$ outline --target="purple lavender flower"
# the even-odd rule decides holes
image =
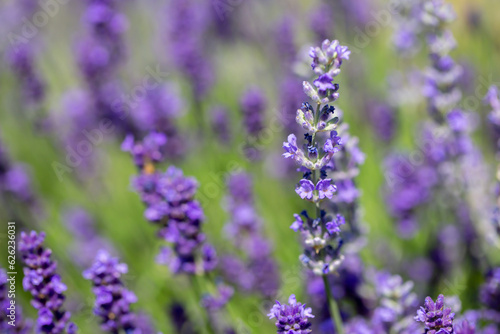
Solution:
[[[281,304],[278,300],[271,309],[268,315],[270,319],[276,318],[277,333],[296,334],[303,334],[312,333],[310,318],[314,318],[311,308],[306,308],[304,304],[296,301],[295,295],[292,294],[288,300],[288,304]]]
[[[291,64],[294,60],[296,53],[296,49],[294,41],[294,22],[292,18],[287,16],[280,21],[275,29],[275,45],[280,61],[285,64]]]
[[[201,3],[191,0],[177,0],[169,2],[168,11],[168,20],[169,24],[167,33],[169,45],[168,49],[175,65],[183,72],[190,82],[193,93],[193,98],[199,102],[208,91],[213,81],[213,72],[212,65],[205,52],[206,46],[205,32],[207,31],[210,17],[208,3]]]
[[[244,119],[244,125],[249,136],[258,137],[264,128],[264,114],[266,107],[267,102],[265,97],[263,93],[259,88],[255,87],[251,87],[243,94],[240,101],[240,105],[241,109]]]
[[[229,145],[231,140],[230,117],[227,108],[220,106],[216,106],[211,110],[212,120],[211,122],[213,131],[220,143],[224,145]]]
[[[38,310],[37,331],[43,333],[57,334],[65,331],[69,334],[76,333],[77,327],[73,323],[69,322],[70,314],[62,308],[65,297],[62,293],[66,290],[66,286],[62,282],[60,276],[56,274],[57,264],[51,258],[52,250],[43,247],[43,242],[45,238],[45,233],[41,231],[38,235],[34,230],[29,233],[21,232],[18,248],[25,265],[24,269],[23,288],[32,294],[33,298],[31,302],[32,306]]]
[[[113,248],[109,241],[100,236],[96,230],[96,224],[94,220],[87,211],[79,207],[73,207],[66,209],[63,213],[63,220],[67,227],[74,237],[74,242],[71,247],[70,252],[77,263],[82,267],[87,267],[92,264],[99,250],[104,249],[110,252],[114,252]]]
[[[222,283],[217,286],[217,295],[206,295],[203,297],[201,302],[202,306],[212,312],[222,309],[228,302],[234,293],[234,289],[231,287]]]
[[[496,149],[499,150],[500,144],[499,140],[500,138],[500,101],[498,88],[495,86],[491,86],[488,90],[487,94],[484,98],[484,103],[489,105],[492,111],[488,115],[488,119],[492,127],[493,133],[493,137]]]
[[[444,302],[444,295],[439,295],[435,303],[430,297],[426,297],[425,301],[424,306],[420,308],[417,312],[417,314],[414,319],[418,322],[421,322],[425,324],[425,333],[434,334],[453,334],[454,332],[453,325],[454,313],[451,312],[451,308],[445,307]]]
[[[333,33],[334,27],[331,16],[324,14],[333,11],[330,5],[326,3],[321,3],[318,7],[314,9],[310,15],[309,26],[316,36],[316,40],[320,42],[326,39]]]
[[[165,157],[165,146],[168,141],[164,133],[153,132],[145,136],[141,142],[135,142],[133,135],[127,135],[121,146],[122,151],[129,152],[132,154],[135,164],[139,169],[143,170],[147,173],[150,173],[154,171],[154,164],[163,161]]]
[[[157,258],[158,262],[169,266],[174,273],[194,274],[200,272],[208,272],[215,268],[217,261],[215,250],[209,245],[205,243],[205,236],[201,231],[201,226],[204,220],[203,210],[198,202],[194,198],[198,185],[195,179],[185,177],[180,169],[170,166],[165,173],[158,172],[152,164],[152,168],[143,169],[140,175],[133,180],[134,187],[147,207],[144,214],[147,219],[161,227],[158,233],[159,237],[172,244],[172,248],[163,247]]]
[[[225,256],[220,264],[227,280],[237,285],[245,291],[255,291],[267,297],[273,296],[279,287],[279,277],[277,265],[271,254],[272,248],[268,240],[263,236],[262,229],[262,222],[255,209],[252,187],[252,182],[250,176],[245,173],[235,173],[228,178],[227,183],[229,193],[226,198],[227,208],[230,214],[230,221],[226,226],[226,230],[230,238],[238,249],[246,253],[246,257],[241,259],[234,256]]]
[[[393,138],[395,134],[396,130],[396,119],[395,110],[386,104],[374,101],[370,101],[366,108],[366,113],[369,119],[373,129],[378,138],[382,139],[385,142],[390,142]]]
[[[481,286],[480,295],[480,299],[483,305],[488,308],[500,312],[500,268],[493,268],[487,275],[485,283]]]
[[[45,96],[45,85],[36,69],[33,46],[29,43],[21,44],[20,43],[15,45],[12,49],[8,50],[7,57],[7,61],[12,70],[13,70],[21,83],[24,100],[32,104],[36,105],[41,103]]]
[[[135,328],[135,314],[131,312],[130,305],[138,301],[134,293],[126,289],[121,279],[121,275],[128,273],[128,268],[126,264],[119,262],[118,258],[113,258],[105,251],[100,250],[98,253],[92,266],[83,272],[84,278],[92,281],[93,285],[93,291],[96,297],[94,308],[94,314],[102,318],[101,326],[102,330],[110,333],[117,333],[122,330],[127,333],[132,332]]]
[[[464,320],[461,325],[459,325],[454,327],[455,331],[456,334],[474,334],[476,333],[475,326],[471,324],[466,320]]]

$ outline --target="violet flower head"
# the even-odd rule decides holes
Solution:
[[[220,143],[224,145],[229,145],[232,137],[231,132],[230,117],[227,108],[220,106],[215,106],[211,111],[211,123],[213,131]]]
[[[23,95],[25,100],[32,104],[38,104],[42,102],[45,96],[45,84],[42,80],[35,66],[35,62],[33,46],[29,43],[18,43],[7,52],[7,61],[9,65],[15,73],[21,84]]]
[[[100,251],[97,255],[95,261],[92,266],[83,272],[84,278],[92,281],[93,285],[93,291],[96,297],[94,308],[94,314],[101,317],[101,326],[102,330],[110,333],[117,333],[122,330],[128,333],[132,333],[135,328],[135,314],[131,312],[130,305],[136,302],[137,298],[134,293],[126,289],[121,279],[121,275],[128,273],[128,268],[126,264],[119,262],[118,258],[113,258],[105,251]]]
[[[133,135],[127,135],[121,146],[122,151],[129,152],[132,154],[135,164],[140,170],[145,169],[145,171],[151,173],[154,169],[154,164],[161,162],[165,159],[165,147],[168,141],[165,134],[157,132],[153,132],[145,136],[141,142],[135,142]]]
[[[62,283],[60,276],[56,273],[57,265],[51,258],[52,251],[42,245],[46,236],[44,232],[36,233],[34,230],[29,233],[21,232],[18,248],[25,265],[24,270],[23,286],[24,290],[30,292],[33,297],[31,303],[34,308],[38,310],[37,331],[43,333],[57,334],[65,331],[69,334],[76,333],[77,327],[69,321],[71,314],[63,309],[63,303],[65,299],[63,293],[66,289],[66,285]]]
[[[227,181],[229,193],[225,200],[230,219],[225,228],[229,238],[237,249],[245,255],[240,258],[233,256],[225,256],[221,262],[221,267],[227,280],[235,284],[244,291],[257,292],[266,297],[273,297],[279,288],[279,277],[278,266],[272,256],[272,246],[262,233],[262,219],[258,214],[254,204],[253,185],[249,174],[241,172],[232,174]]]
[[[333,169],[329,164],[335,154],[340,152],[343,141],[336,130],[339,121],[334,106],[327,104],[335,101],[338,97],[338,84],[332,82],[339,73],[342,61],[349,58],[350,52],[346,46],[340,45],[338,41],[325,40],[320,47],[311,48],[309,54],[312,59],[312,68],[317,76],[313,84],[303,81],[303,92],[313,101],[314,107],[308,102],[303,102],[301,108],[297,110],[296,121],[300,127],[307,131],[303,137],[304,144],[299,146],[297,137],[293,134],[288,135],[288,141],[283,143],[284,152],[283,157],[291,159],[301,166],[299,170],[304,173],[296,188],[296,193],[303,199],[313,202],[317,208],[316,212],[317,217],[310,217],[306,211],[302,212],[301,216],[295,214],[295,222],[290,226],[293,230],[300,232],[304,247],[304,253],[299,257],[302,263],[318,275],[324,275],[334,272],[342,262],[344,257],[339,253],[343,243],[337,228],[341,225],[339,217],[334,221],[321,203],[327,200],[333,200],[337,189],[334,183],[334,178],[327,177],[328,170]],[[334,217],[338,214],[334,207]]]
[[[475,326],[467,321],[468,320],[464,320],[461,325],[456,326],[454,327],[455,331],[456,334],[474,334],[476,333]],[[483,333],[487,333],[486,331]]]
[[[281,304],[278,300],[271,309],[268,315],[270,319],[276,318],[277,334],[305,334],[312,333],[310,318],[314,318],[311,308],[306,308],[304,303],[302,304],[296,300],[295,295],[291,295],[288,300],[288,304]]]
[[[425,301],[424,306],[420,308],[417,312],[417,314],[414,319],[418,322],[421,322],[425,324],[425,333],[432,334],[454,334],[453,321],[455,314],[451,312],[451,308],[445,307],[444,302],[444,295],[439,295],[435,303],[430,297],[426,297]]]
[[[203,307],[207,309],[212,312],[217,311],[223,308],[230,300],[234,293],[234,289],[230,286],[220,283],[217,287],[217,293],[214,295],[207,295],[203,296],[201,303]]]
[[[241,98],[240,103],[240,107],[243,115],[245,128],[249,136],[258,137],[264,128],[264,124],[265,112],[267,106],[267,102],[265,97],[263,93],[260,89],[256,87],[252,87],[245,92]]]
[[[485,283],[481,287],[480,293],[479,297],[483,305],[488,308],[500,312],[500,267],[491,270],[487,275]]]

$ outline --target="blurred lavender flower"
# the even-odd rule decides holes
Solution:
[[[499,92],[497,87],[493,85],[489,89],[484,99],[484,103],[488,105],[491,109],[491,111],[488,115],[488,119],[492,127],[493,133],[493,137],[495,145],[495,148],[498,152],[500,149],[500,101]]]
[[[496,311],[500,312],[500,268],[494,268],[487,274],[485,283],[481,286],[480,295],[480,299],[483,305],[488,308]]]
[[[320,42],[326,39],[333,34],[334,30],[334,25],[332,19],[330,15],[325,15],[325,13],[333,12],[333,10],[328,3],[323,3],[317,6],[319,7],[313,9],[313,10],[310,14],[309,26],[316,36],[316,41]]]
[[[142,135],[152,132],[159,132],[165,135],[169,139],[165,145],[165,154],[168,159],[177,159],[183,157],[185,154],[186,147],[184,135],[181,134],[176,123],[176,118],[180,116],[184,106],[184,102],[180,96],[177,87],[169,84],[166,84],[147,91],[145,98],[140,100],[130,113],[138,132]]]
[[[30,104],[35,106],[41,104],[45,97],[45,84],[42,80],[40,75],[36,69],[35,62],[35,58],[34,54],[35,52],[33,45],[29,43],[22,44],[18,43],[13,48],[9,49],[6,56],[9,67],[13,70],[21,85],[23,96],[23,101],[27,101]]]
[[[268,240],[263,236],[261,219],[258,215],[254,206],[254,201],[252,187],[252,182],[249,175],[245,173],[235,173],[230,176],[227,181],[229,193],[226,198],[227,208],[230,214],[230,221],[226,226],[226,232],[236,248],[246,255],[246,259],[239,259],[238,257],[228,255],[221,258],[221,268],[225,275],[225,277],[228,281],[238,285],[243,290],[257,292],[266,297],[271,297],[275,295],[279,287],[279,276],[277,264],[273,258],[271,252],[272,248]]]
[[[148,134],[147,141],[136,143],[130,136],[122,143],[122,149],[131,153],[135,163],[140,168],[140,174],[132,180],[133,186],[140,196],[146,207],[144,214],[146,219],[158,225],[160,229],[158,233],[159,237],[172,244],[172,248],[163,247],[156,260],[161,264],[168,265],[173,272],[177,274],[181,273],[192,274],[211,271],[215,268],[217,261],[215,250],[212,246],[205,242],[205,236],[201,231],[201,226],[204,220],[203,210],[198,202],[194,198],[198,185],[195,179],[184,176],[182,170],[170,166],[164,174],[156,170],[155,164],[162,160],[161,145],[165,143],[163,134]]]
[[[422,29],[422,23],[420,19],[422,8],[422,2],[417,0],[399,0],[392,4],[394,9],[393,14],[393,26],[394,30],[393,39],[393,44],[398,52],[403,55],[413,55],[418,49],[420,45],[419,36]]]
[[[208,91],[213,81],[213,69],[209,59],[206,55],[205,49],[207,46],[205,42],[205,33],[208,29],[210,21],[209,3],[190,0],[173,0],[168,6],[168,29],[167,33],[169,45],[169,51],[175,65],[183,72],[190,82],[194,100],[199,103]]]
[[[474,334],[476,333],[475,328],[475,326],[471,324],[466,320],[464,320],[461,325],[455,326],[454,325],[455,333],[458,334]]]
[[[243,115],[243,122],[247,135],[247,140],[244,152],[246,157],[250,160],[259,160],[261,157],[261,153],[259,149],[255,147],[255,142],[258,141],[260,135],[265,127],[265,113],[267,106],[267,102],[264,93],[257,87],[251,87],[244,92],[240,100],[240,108]]]
[[[223,308],[228,302],[234,293],[234,289],[231,287],[220,282],[217,287],[217,295],[207,295],[203,296],[201,303],[203,307],[207,309],[212,312],[217,311]]]
[[[439,295],[435,303],[430,297],[426,297],[425,301],[424,306],[419,309],[415,318],[416,321],[421,322],[425,324],[425,333],[434,334],[454,334],[453,321],[455,314],[451,312],[451,308],[445,307],[444,302],[444,295]]]
[[[210,112],[211,116],[211,122],[213,131],[217,138],[220,143],[225,146],[229,145],[231,141],[232,136],[230,126],[231,128],[230,121],[229,113],[226,107],[220,106],[214,106]]]
[[[88,268],[93,262],[99,250],[106,250],[109,252],[114,252],[113,247],[109,241],[99,235],[96,229],[95,222],[86,210],[80,207],[70,207],[63,212],[63,221],[75,239],[71,247],[72,258],[82,267]]]
[[[240,107],[243,115],[244,121],[244,125],[248,135],[254,137],[258,137],[264,128],[264,114],[266,109],[267,103],[266,99],[263,93],[259,88],[255,87],[251,87],[245,91],[241,98],[240,103]]]
[[[62,282],[60,277],[56,272],[58,264],[51,259],[52,250],[43,247],[43,242],[45,238],[45,232],[36,233],[34,230],[28,234],[21,232],[18,248],[21,256],[25,265],[24,269],[23,288],[32,294],[33,298],[31,302],[32,306],[38,310],[37,331],[43,333],[57,334],[65,331],[69,334],[76,333],[77,329],[76,324],[69,322],[70,314],[62,308],[65,297],[62,293],[66,290],[66,286]]]
[[[137,302],[137,298],[134,293],[126,289],[121,279],[121,275],[128,273],[128,268],[126,264],[119,262],[118,258],[113,258],[105,251],[101,250],[98,253],[92,266],[83,272],[84,278],[92,281],[93,285],[93,291],[96,297],[94,308],[94,314],[102,318],[101,326],[102,330],[110,333],[119,333],[122,329],[126,333],[134,333],[135,327],[135,314],[130,311],[130,304]]]
[[[387,143],[391,142],[395,135],[397,125],[396,118],[396,114],[394,108],[387,104],[381,102],[373,101],[368,101],[366,108],[366,114],[369,120],[373,130],[378,138]]]
[[[295,60],[296,50],[294,39],[295,35],[294,30],[294,22],[291,16],[286,16],[280,20],[276,27],[274,32],[275,36],[275,47],[278,53],[279,58],[281,63],[286,66],[290,66],[293,62]]]
[[[27,334],[32,332],[32,327],[33,325],[31,319],[24,319],[21,306],[15,304],[15,320],[12,320],[11,312],[13,308],[8,297],[9,284],[11,282],[7,275],[6,271],[2,268],[0,268],[0,332],[7,334]],[[12,321],[16,325],[14,326],[12,325]]]
[[[295,295],[292,294],[288,300],[288,304],[281,304],[278,300],[272,307],[268,315],[270,319],[276,318],[277,334],[305,334],[312,333],[311,324],[309,318],[314,318],[311,308],[306,308],[304,303],[302,304],[296,300]]]

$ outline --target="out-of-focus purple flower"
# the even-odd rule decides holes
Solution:
[[[217,286],[217,295],[206,295],[203,297],[201,302],[202,306],[212,312],[222,309],[228,302],[234,293],[234,289],[231,287],[222,283]]]
[[[474,334],[476,333],[475,326],[471,324],[466,320],[464,320],[461,325],[454,326],[455,333],[458,334]]]
[[[211,122],[213,131],[220,143],[224,145],[229,145],[232,137],[231,132],[230,117],[227,108],[220,106],[215,106],[211,111]]]
[[[245,173],[234,173],[228,178],[227,183],[229,193],[226,199],[226,203],[230,216],[230,220],[226,227],[228,234],[236,247],[247,255],[242,259],[226,256],[221,263],[221,267],[228,281],[236,284],[245,291],[255,291],[267,297],[271,297],[275,294],[279,287],[279,275],[277,265],[271,254],[272,248],[270,243],[262,234],[261,219],[258,215],[255,208],[252,187],[252,182],[250,176]]]
[[[243,115],[245,128],[249,136],[258,137],[264,128],[264,123],[265,111],[267,106],[267,102],[265,97],[263,93],[259,88],[255,87],[250,87],[242,96],[240,102],[240,107]]]
[[[99,235],[96,230],[95,222],[88,212],[82,208],[78,207],[72,207],[65,210],[62,218],[67,227],[74,237],[74,243],[72,244],[70,249],[72,256],[79,265],[86,268],[92,264],[99,250],[104,249],[110,252],[113,252],[113,247],[109,241]]]
[[[480,299],[483,305],[488,308],[496,311],[500,312],[500,268],[494,268],[487,274],[485,283],[481,286],[480,295]]]
[[[45,96],[45,85],[35,67],[35,62],[33,46],[29,43],[23,44],[16,44],[12,49],[8,50],[7,56],[7,61],[10,67],[15,73],[21,84],[24,100],[31,104],[38,104],[42,102]]]
[[[167,32],[169,53],[175,65],[183,72],[190,82],[193,93],[193,98],[199,102],[208,91],[213,81],[213,72],[212,65],[206,53],[206,38],[205,34],[209,27],[210,17],[209,3],[201,3],[191,0],[175,0],[170,2],[167,9],[168,25]]]
[[[98,253],[92,266],[83,272],[83,277],[93,282],[93,291],[96,297],[94,308],[94,313],[101,318],[101,326],[102,330],[112,333],[117,333],[122,330],[128,333],[135,329],[135,314],[131,312],[130,305],[138,301],[134,293],[126,289],[121,279],[121,275],[128,273],[128,268],[126,264],[119,262],[118,258],[113,258],[105,251],[101,250]]]
[[[288,300],[288,304],[281,304],[278,300],[272,307],[268,315],[270,319],[276,318],[277,333],[296,334],[303,334],[312,333],[310,318],[314,318],[311,308],[306,308],[304,304],[296,301],[295,295],[291,295]]]
[[[366,108],[366,113],[367,115],[373,130],[377,136],[385,142],[390,142],[393,138],[395,134],[396,130],[396,118],[395,111],[393,108],[386,104],[374,101],[370,101]]]
[[[435,303],[430,297],[426,297],[425,301],[424,306],[419,309],[415,318],[416,322],[421,322],[425,324],[425,333],[442,334],[454,334],[453,321],[455,314],[451,312],[451,308],[445,307],[444,302],[444,295],[439,295]]]
[[[294,41],[295,34],[294,33],[294,23],[292,18],[287,16],[282,19],[277,25],[275,29],[275,46],[281,63],[290,64],[294,61],[296,53],[296,49]]]
[[[70,314],[62,308],[65,297],[62,293],[66,290],[66,286],[62,282],[60,277],[56,272],[58,264],[51,259],[52,250],[43,247],[45,236],[44,232],[37,233],[33,230],[28,234],[21,232],[18,249],[25,265],[24,270],[23,286],[24,290],[30,292],[33,297],[31,303],[34,308],[38,310],[37,329],[40,333],[46,333],[55,334],[67,332],[69,334],[75,333],[77,328],[73,323],[69,322]]]
[[[309,25],[316,36],[316,41],[320,42],[328,38],[333,34],[334,30],[334,26],[330,15],[326,15],[324,14],[334,10],[328,5],[330,4],[322,3],[310,13]]]

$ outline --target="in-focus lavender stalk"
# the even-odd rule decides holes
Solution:
[[[435,303],[430,297],[426,297],[425,301],[424,306],[419,309],[415,318],[416,322],[421,322],[425,324],[425,333],[432,334],[454,334],[453,322],[455,314],[451,312],[451,308],[444,306],[444,295],[439,295]]]
[[[226,255],[221,258],[221,268],[227,280],[245,291],[251,291],[256,292],[266,297],[271,297],[275,295],[279,287],[279,279],[278,266],[272,256],[272,248],[269,242],[262,233],[262,222],[255,209],[252,187],[252,181],[249,174],[243,173],[235,173],[230,176],[227,181],[229,193],[226,199],[227,206],[230,216],[230,220],[225,229],[230,239],[236,248],[244,254],[245,258],[241,259],[232,255]]]
[[[51,259],[52,251],[42,245],[45,238],[45,232],[38,233],[32,230],[29,234],[21,232],[18,249],[25,265],[24,269],[23,288],[32,294],[33,298],[31,302],[32,306],[38,310],[37,331],[39,333],[55,334],[64,333],[72,334],[77,332],[77,328],[75,324],[70,321],[70,313],[63,309],[63,303],[65,299],[63,292],[68,288],[62,282],[60,276],[56,273],[57,267],[57,263]]]
[[[306,308],[304,304],[297,302],[295,295],[292,294],[288,300],[288,304],[281,304],[278,300],[272,307],[268,315],[270,319],[276,318],[277,334],[305,334],[312,333],[310,318],[314,318],[311,308]]]
[[[27,334],[32,332],[32,327],[33,325],[31,319],[24,319],[22,309],[18,302],[15,304],[11,304],[11,300],[15,301],[12,297],[11,292],[9,292],[11,284],[16,282],[11,281],[15,278],[9,278],[6,271],[2,268],[0,268],[0,332],[6,334]]]
[[[129,271],[126,264],[119,262],[118,258],[113,258],[105,251],[101,250],[98,253],[92,266],[83,272],[83,277],[93,282],[93,291],[96,297],[94,308],[94,314],[101,317],[101,326],[102,330],[112,334],[119,334],[122,330],[127,334],[133,334],[136,327],[135,320],[135,314],[130,310],[130,305],[138,301],[134,293],[126,289],[122,281],[121,276]]]
[[[304,92],[314,102],[314,107],[307,102],[302,103],[302,108],[297,111],[296,122],[308,132],[304,134],[305,151],[298,145],[296,136],[292,133],[288,137],[288,141],[283,144],[285,152],[282,156],[292,159],[301,166],[300,170],[304,173],[296,189],[296,193],[303,199],[312,202],[316,213],[312,216],[304,210],[301,215],[295,215],[295,221],[290,228],[301,232],[304,246],[304,253],[300,257],[302,263],[316,274],[323,276],[326,292],[336,329],[339,334],[343,333],[342,321],[336,302],[332,298],[329,284],[326,275],[335,272],[342,262],[344,256],[339,253],[343,242],[340,236],[340,226],[345,223],[344,217],[335,211],[332,217],[320,206],[324,199],[332,199],[337,188],[327,176],[327,166],[334,154],[339,151],[340,138],[335,130],[337,126],[338,118],[334,116],[334,107],[327,104],[337,100],[339,96],[339,85],[333,82],[334,78],[339,74],[343,59],[348,59],[350,52],[347,47],[340,45],[338,41],[325,40],[320,47],[311,48],[312,68],[318,77],[311,83],[304,81],[303,86]]]

